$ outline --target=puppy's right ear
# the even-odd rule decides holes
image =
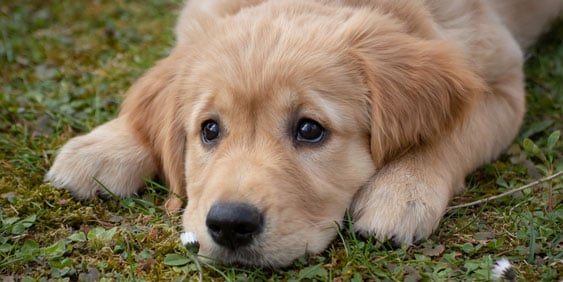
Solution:
[[[173,51],[168,57],[160,61],[131,87],[127,93],[120,112],[120,116],[127,116],[128,121],[135,132],[140,141],[149,147],[164,179],[166,184],[170,190],[169,198],[165,205],[167,211],[171,212],[179,210],[182,206],[182,201],[178,197],[186,196],[184,174],[184,156],[186,136],[182,121],[178,114],[178,99],[177,80],[178,72],[181,68],[181,62],[185,61],[185,56],[180,55],[184,52]]]
[[[439,39],[427,39],[409,33],[407,28],[386,15],[377,16],[369,13],[352,17],[345,26],[350,46],[348,50],[359,71],[363,74],[365,82],[369,89],[369,97],[371,105],[371,142],[372,157],[377,167],[381,167],[413,148],[438,140],[454,128],[462,124],[479,97],[488,91],[486,84],[469,63],[465,61],[456,48]]]

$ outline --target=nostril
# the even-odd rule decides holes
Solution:
[[[214,223],[208,223],[207,226],[209,230],[215,233],[217,233],[221,231],[221,229],[219,225]]]
[[[226,202],[214,204],[207,214],[206,224],[210,235],[215,242],[223,246],[234,250],[235,249],[250,244],[259,233],[261,233],[263,226],[263,216],[257,208],[245,203]]]
[[[257,231],[258,225],[254,224],[251,224],[246,223],[238,225],[234,229],[235,233],[242,235],[249,235],[253,234]]]

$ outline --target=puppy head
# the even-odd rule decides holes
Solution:
[[[322,38],[315,39],[312,34],[327,34],[328,27],[317,26],[305,28],[293,25],[287,26],[283,18],[247,21],[242,15],[223,24],[228,27],[217,28],[184,78],[182,93],[196,93],[197,98],[184,97],[182,115],[187,136],[186,172],[188,204],[184,216],[184,229],[196,233],[200,246],[200,255],[219,259],[224,262],[236,262],[274,266],[286,265],[307,252],[317,253],[325,249],[335,235],[338,226],[356,191],[375,171],[369,147],[368,95],[357,95],[368,92],[360,74],[347,63],[339,48],[327,47],[328,43]],[[310,36],[292,36],[304,32]]]
[[[166,136],[163,162],[183,165],[189,202],[183,217],[184,228],[198,238],[201,256],[217,259],[223,262],[278,266],[287,265],[302,254],[323,251],[336,234],[336,229],[356,193],[385,162],[395,158],[410,148],[432,140],[459,122],[481,83],[455,55],[440,43],[409,36],[402,26],[389,17],[370,11],[334,9],[297,1],[290,6],[274,3],[242,11],[237,15],[220,20],[193,40],[191,51],[198,50],[188,61],[176,60],[177,69],[172,106],[164,107],[172,118],[162,128],[176,128]],[[178,170],[170,164],[163,170],[168,177]]]

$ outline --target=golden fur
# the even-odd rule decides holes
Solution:
[[[97,179],[118,196],[130,196],[143,186],[145,177],[161,176],[172,192],[166,207],[170,211],[181,209],[181,201],[171,195],[176,194],[189,198],[183,219],[184,229],[198,236],[200,254],[229,262],[275,266],[286,265],[305,252],[322,252],[333,238],[346,210],[350,208],[357,232],[408,244],[429,236],[438,224],[453,194],[462,191],[464,177],[478,166],[493,159],[512,141],[520,126],[525,108],[521,49],[530,45],[561,8],[560,0],[531,1],[495,0],[488,1],[324,0],[311,1],[289,0],[190,0],[182,12],[176,30],[178,43],[172,52],[131,87],[118,117],[86,135],[72,139],[62,148],[46,178],[55,186],[68,189],[78,198],[90,198],[103,191],[93,179]],[[245,202],[257,207],[265,216],[264,230],[250,246],[234,251],[218,246],[208,234],[205,221],[211,205],[226,201]],[[323,143],[303,145],[295,142],[295,123],[304,118],[315,120],[327,130]],[[201,142],[202,123],[211,119],[219,121],[222,131],[218,143],[211,147]]]

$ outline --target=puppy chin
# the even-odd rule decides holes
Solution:
[[[210,240],[206,240],[205,236],[199,240],[197,235],[193,232],[183,232],[180,239],[182,243],[191,253],[196,254],[199,260],[206,263],[216,264],[233,265],[259,266],[274,269],[278,269],[290,265],[295,259],[301,255],[305,255],[306,251],[301,252],[294,250],[291,254],[287,254],[279,257],[279,253],[272,253],[262,247],[264,242],[259,240],[250,245],[238,248],[234,250],[221,246]]]
[[[252,265],[257,265],[262,264],[262,259],[259,251],[255,251],[252,247],[242,248],[235,251],[229,250],[229,249],[217,246],[213,243],[209,246],[204,246],[200,248],[200,244],[196,233],[191,231],[186,231],[181,233],[180,238],[181,242],[190,252],[198,254],[202,260],[210,262],[229,264],[238,263]]]
[[[238,265],[236,264],[245,265],[256,266],[275,267],[280,266],[276,263],[272,263],[265,259],[265,258],[259,249],[252,246],[248,246],[243,248],[240,248],[235,251],[222,247],[215,245],[208,249],[209,253],[206,252],[206,250],[200,249],[200,253],[198,253],[198,256],[202,257],[206,260],[213,263],[219,263],[229,265]]]

